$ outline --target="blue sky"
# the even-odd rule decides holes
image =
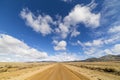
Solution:
[[[23,1],[19,0],[18,1],[14,0],[10,1],[6,0],[1,0],[0,3],[0,61],[39,61],[43,60],[66,61],[80,60],[92,57],[98,57],[109,54],[117,55],[120,54],[120,11],[119,6],[120,8],[120,4],[119,0],[106,0],[50,0],[52,1],[44,0],[27,0]]]

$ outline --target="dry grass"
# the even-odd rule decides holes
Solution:
[[[52,63],[40,62],[42,63],[26,63],[12,62],[13,63],[5,62],[0,62],[0,80],[8,80],[15,77],[22,75],[25,73],[33,72],[42,68],[45,66],[49,65],[50,64]]]
[[[49,63],[7,63],[9,62],[3,63],[1,61],[0,66],[0,73],[5,72],[10,72],[24,69],[36,67],[41,66],[47,65]]]
[[[86,68],[87,69],[99,71],[108,73],[116,75],[120,75],[120,62],[72,62],[67,64],[70,64],[68,65],[76,66],[82,68]]]

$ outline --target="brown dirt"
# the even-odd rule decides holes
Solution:
[[[0,73],[0,80],[120,80],[120,76],[108,73],[106,73],[102,71],[92,70],[88,69],[75,66],[70,65],[67,63],[55,63],[47,65],[33,67],[31,68],[27,68],[20,70],[8,72],[4,72]],[[78,65],[80,64],[78,63],[77,63]],[[76,63],[71,63],[74,64]],[[94,64],[93,66],[95,66]]]
[[[92,70],[84,68],[73,66],[69,65],[65,65],[66,67],[79,73],[86,76],[87,77],[91,80],[120,80],[120,76],[115,75],[107,73],[94,70]]]
[[[69,69],[62,64],[59,63],[55,65],[54,66],[47,69],[42,72],[35,74],[30,77],[29,77],[26,79],[24,80],[90,80],[88,78],[82,75],[81,74]]]

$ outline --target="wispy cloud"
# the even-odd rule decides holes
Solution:
[[[42,60],[49,61],[60,61],[58,62],[65,61],[71,61],[80,60],[80,58],[74,53],[73,53],[62,52],[58,53],[53,56],[49,56],[48,58]]]
[[[21,15],[24,20],[25,20],[27,25],[31,27],[37,32],[41,33],[42,35],[53,34],[52,36],[56,36],[60,38],[59,39],[53,40],[53,47],[55,51],[63,51],[67,49],[67,41],[64,40],[70,35],[70,37],[74,38],[81,34],[81,33],[78,29],[79,27],[83,27],[81,26],[77,26],[80,24],[84,24],[87,29],[89,29],[88,28],[93,30],[99,28],[104,27],[105,31],[106,30],[103,35],[98,38],[89,40],[90,41],[82,42],[78,40],[74,45],[78,45],[81,46],[84,54],[91,55],[96,57],[107,54],[118,54],[119,49],[120,31],[120,16],[119,14],[120,10],[119,8],[120,4],[119,0],[109,0],[111,1],[104,0],[104,2],[102,6],[101,12],[97,13],[94,13],[93,10],[96,6],[95,0],[91,0],[91,3],[87,5],[83,5],[79,4],[75,5],[71,11],[64,17],[59,17],[61,18],[53,22],[53,18],[48,15],[43,15],[39,14],[39,16],[35,16],[31,11],[27,9],[23,9],[21,12]],[[64,54],[63,53],[61,58],[61,54],[60,54],[53,56],[50,57],[51,61],[53,59],[57,59],[59,56],[62,60],[64,57],[62,56],[67,55],[67,53]],[[73,0],[62,0],[66,2]],[[53,24],[54,28],[51,28],[51,24]],[[102,28],[101,32],[103,30]],[[97,36],[97,34],[94,35]],[[49,59],[48,57],[47,61]]]
[[[82,46],[84,54],[92,55],[96,57],[101,56],[107,54],[120,54],[119,51],[120,53],[119,49],[120,31],[120,14],[119,16],[120,9],[118,9],[120,5],[120,4],[119,0],[109,0],[111,1],[104,0],[103,6],[101,7],[103,7],[101,11],[101,15],[100,22],[101,20],[100,26],[104,27],[103,26],[105,27],[103,28],[107,31],[105,33],[104,31],[104,36],[102,36],[96,39],[94,39],[90,41],[84,42],[78,41],[75,43],[73,44],[77,45],[77,44],[81,46]],[[97,34],[96,35],[97,37]]]
[[[20,14],[21,16],[25,21],[27,25],[33,28],[33,30],[35,30],[37,32],[41,33],[42,35],[46,35],[52,33],[53,30],[53,33],[58,34],[57,36],[63,39],[67,38],[67,37],[70,33],[71,37],[77,37],[80,33],[77,29],[77,27],[76,26],[81,23],[82,24],[83,24],[87,27],[91,28],[95,28],[99,27],[100,23],[99,24],[100,18],[100,13],[93,13],[92,11],[93,9],[94,8],[89,6],[93,5],[94,1],[92,1],[90,5],[83,5],[77,4],[66,16],[55,21],[53,21],[52,17],[51,17],[48,15],[43,15],[39,14],[38,16],[35,16],[31,11],[27,9],[23,9]],[[52,23],[52,26],[56,26],[55,28],[51,28],[51,25]]]
[[[77,30],[75,27],[71,33],[71,37],[76,37],[81,34],[79,33],[81,32],[77,31]]]
[[[119,23],[120,19],[120,14],[119,16],[120,11],[119,7],[120,5],[120,1],[118,0],[111,0],[107,1],[109,0],[104,0],[103,7],[102,12],[101,10],[102,15],[101,24],[107,25],[106,24],[108,25],[106,26],[116,26],[120,25],[120,21]]]
[[[38,50],[27,45],[27,44],[20,40],[9,35],[4,34],[0,34],[0,61],[3,62],[13,62],[17,61],[17,62],[21,61],[25,62],[23,61],[72,61],[80,59],[73,53],[61,52],[60,52],[54,55],[49,55],[48,57],[48,53],[42,51],[38,51]],[[66,48],[67,43],[64,41],[59,41],[61,42],[56,41],[52,42],[56,45],[56,50],[65,50]]]
[[[60,1],[68,2],[72,2],[74,0],[62,0]]]
[[[116,55],[120,54],[120,44],[115,44],[114,46],[108,49],[106,49],[103,51],[107,54],[111,54]]]
[[[110,33],[120,33],[120,24],[119,26],[115,26],[111,27],[108,31]]]
[[[93,40],[92,42],[88,42],[84,43],[85,46],[89,46],[90,47],[95,46],[99,46],[105,43],[101,40],[103,39],[99,39],[97,40]]]

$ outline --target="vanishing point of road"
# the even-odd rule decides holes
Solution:
[[[39,73],[35,74],[25,80],[90,80],[88,78],[70,69],[65,66],[63,65],[65,64],[57,63],[59,64],[55,64],[54,66],[47,69]]]

